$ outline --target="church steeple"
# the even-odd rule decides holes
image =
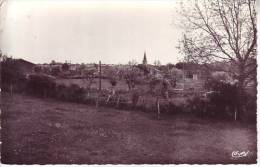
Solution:
[[[147,65],[147,64],[146,51],[144,53],[143,61],[143,65]]]

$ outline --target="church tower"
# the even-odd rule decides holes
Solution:
[[[143,65],[147,65],[147,63],[146,52],[144,52],[143,63]]]

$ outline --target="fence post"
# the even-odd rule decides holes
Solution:
[[[112,95],[108,95],[108,97],[106,101],[106,105],[109,101],[111,96]]]
[[[117,100],[116,108],[117,107],[118,108],[119,107],[120,97],[120,95]]]
[[[99,92],[101,92],[101,61],[99,61]]]
[[[140,102],[141,106],[141,107],[144,112],[144,98],[145,97],[141,96],[141,101],[140,99],[141,103]]]
[[[96,101],[96,108],[98,108],[99,104],[99,96],[98,94]]]
[[[234,118],[236,122],[237,119],[237,109],[235,109]]]
[[[160,119],[160,104],[158,96],[157,99],[157,118]]]
[[[99,98],[101,94],[101,61],[99,61],[99,89],[98,96],[96,102],[96,106],[98,109],[99,105]]]
[[[10,88],[10,95],[13,96],[13,85],[11,83]]]

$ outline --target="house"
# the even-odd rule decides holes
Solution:
[[[35,64],[30,62],[23,59],[14,59],[15,63],[15,64],[19,69],[22,73],[26,74],[34,72],[33,71],[33,67],[34,69]]]
[[[78,64],[69,64],[69,71],[74,71],[74,72],[79,70],[79,68],[80,68]]]

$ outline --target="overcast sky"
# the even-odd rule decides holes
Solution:
[[[97,62],[100,60],[104,63],[114,64],[119,63],[126,63],[130,60],[142,61],[144,51],[146,51],[148,62],[152,64],[156,60],[160,60],[163,64],[171,62],[176,63],[181,57],[176,48],[181,32],[176,25],[172,24],[178,17],[176,13],[176,2],[174,1],[130,1],[90,1],[46,0],[9,0],[1,11],[1,18],[0,45],[2,52],[16,58],[22,58],[37,63],[48,63],[52,60],[61,62],[70,61],[73,63],[86,63]]]

